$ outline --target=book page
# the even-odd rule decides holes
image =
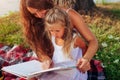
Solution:
[[[35,72],[28,74],[30,76],[39,75],[39,73],[42,73],[52,71],[59,71],[57,70],[61,71],[59,70],[65,70],[69,69],[76,68],[76,61],[65,61],[67,62],[62,62],[54,64],[54,67],[53,68],[49,68],[49,69]]]
[[[26,62],[13,65],[4,67],[3,66],[2,70],[15,75],[20,77],[29,78],[37,76],[41,74],[42,73],[52,71],[63,70],[73,68],[77,67],[76,66],[76,62],[74,61],[70,61],[58,63],[55,64],[54,67],[49,69],[43,70],[41,64],[42,66],[42,63],[36,60],[34,60]]]
[[[68,61],[57,63],[53,66],[56,67],[60,67],[60,66],[64,68],[70,68],[74,67],[72,68],[76,67],[76,61],[74,61],[70,60],[72,61]]]
[[[25,62],[13,65],[4,67],[3,66],[2,70],[15,75],[21,77],[25,77],[26,78],[30,76],[28,74],[35,72],[40,71],[42,70],[41,63],[40,62],[36,60],[32,60],[32,61]]]

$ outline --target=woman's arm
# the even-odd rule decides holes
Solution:
[[[84,37],[83,38],[88,42],[88,47],[85,53],[84,58],[89,60],[90,61],[93,57],[97,51],[98,47],[98,42],[95,36],[94,35],[89,29],[82,18],[79,14],[80,13],[78,13],[72,9],[70,9],[68,13],[70,17],[72,23],[75,29],[76,28],[78,32],[79,30],[80,35]]]
[[[77,30],[80,34],[88,43],[87,49],[83,57],[78,60],[77,65],[78,69],[82,72],[85,72],[90,69],[90,62],[89,62],[93,57],[97,51],[98,47],[98,42],[96,38],[93,33],[89,30],[88,26],[87,26],[82,18],[79,13],[78,13],[72,9],[70,9],[68,13],[68,14],[70,17],[72,24],[73,25],[76,30],[77,28]]]

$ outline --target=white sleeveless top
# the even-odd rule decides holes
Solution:
[[[54,47],[54,51],[53,58],[52,59],[54,63],[59,63],[60,62],[72,60],[76,60],[82,57],[82,50],[81,49],[77,47],[78,48],[73,48],[74,46],[74,44],[73,46],[71,42],[71,49],[72,47],[71,53],[71,57],[73,58],[69,58],[65,57],[62,49],[62,46],[58,46],[55,42],[55,37],[52,36],[52,42]],[[88,72],[82,73],[76,68],[71,69],[74,71],[74,74],[70,75],[72,78],[73,79],[63,79],[66,80],[87,80],[87,76],[88,78],[87,73]],[[75,36],[74,35],[74,37],[75,37]],[[55,78],[55,80],[56,80],[56,79]],[[60,80],[61,80],[61,79],[60,78]]]
[[[66,61],[73,60],[77,60],[82,57],[82,49],[78,48],[80,47],[73,48],[74,46],[74,44],[73,46],[71,42],[71,48],[72,48],[70,53],[72,58],[70,58],[66,57],[62,49],[62,46],[58,46],[55,42],[55,37],[52,36],[52,41],[54,48],[53,58],[52,59],[54,63],[56,63]],[[74,35],[74,37],[75,37],[75,36]]]

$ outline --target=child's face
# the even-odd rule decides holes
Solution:
[[[62,38],[64,34],[64,28],[65,30],[64,26],[63,26],[58,23],[58,25],[56,22],[55,24],[49,25],[48,31],[49,30],[51,34],[51,35],[56,37],[57,38]]]

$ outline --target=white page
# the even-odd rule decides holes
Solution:
[[[36,60],[34,60],[26,62],[13,65],[4,67],[3,66],[2,70],[12,74],[16,75],[20,77],[29,78],[37,76],[44,72],[52,71],[59,70],[67,69],[74,68],[77,66],[75,64],[77,63],[75,61],[71,61],[63,62],[55,64],[56,65],[52,68],[45,70],[43,70],[41,65],[42,63]]]
[[[40,62],[36,60],[34,60],[26,62],[13,65],[4,67],[3,66],[2,70],[7,72],[10,73],[11,73],[18,76],[23,77],[28,77],[28,74],[35,72],[40,71],[42,70],[41,63]]]

